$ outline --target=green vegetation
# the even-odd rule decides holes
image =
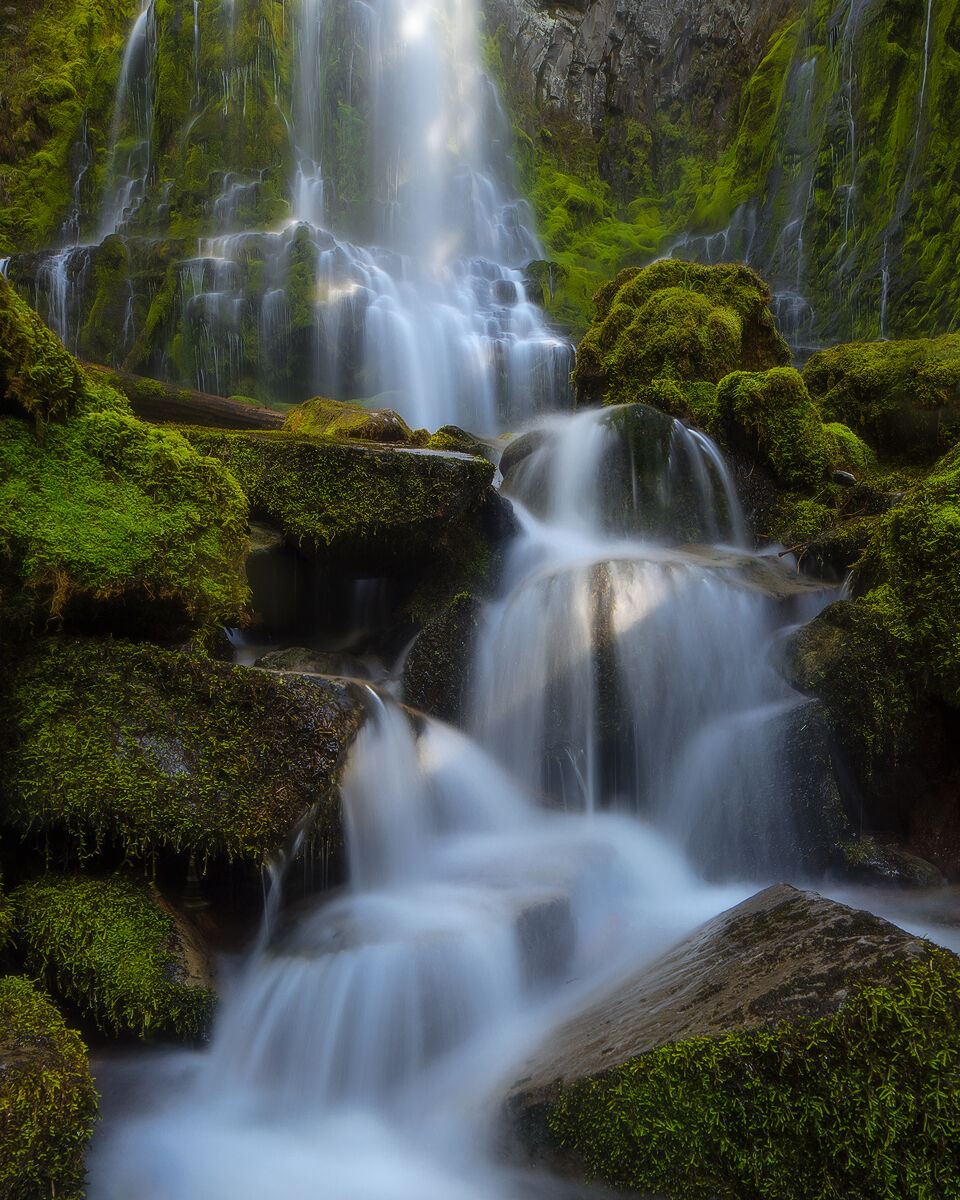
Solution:
[[[960,1067],[956,1051],[960,1030],[960,966],[954,956],[933,948],[920,961],[900,968],[890,984],[858,986],[836,1015],[770,1029],[683,1041],[663,1047],[570,1088],[554,1103],[549,1119],[554,1136],[581,1156],[591,1174],[619,1187],[683,1196],[695,1200],[835,1200],[837,1196],[942,1198],[960,1189],[955,1133],[960,1115]]]
[[[812,403],[800,375],[791,368],[782,367],[761,373],[736,372],[725,377],[720,383],[717,395],[717,427],[724,439],[769,467],[778,483],[787,487],[815,487],[824,479],[832,448],[816,406]]]
[[[201,452],[218,456],[246,490],[253,515],[280,525],[288,540],[309,551],[335,556],[342,561],[415,564],[423,559],[461,554],[464,542],[477,542],[483,507],[492,495],[493,467],[487,462],[358,445],[288,432],[223,433],[189,428],[184,433]]]
[[[0,601],[15,608],[35,606],[41,617],[85,619],[108,608],[132,626],[151,616],[175,631],[217,624],[239,613],[247,596],[241,568],[246,545],[246,502],[236,483],[217,461],[200,456],[177,432],[150,427],[131,416],[126,399],[108,385],[89,379],[56,338],[0,278],[0,407],[23,415],[0,417]]]
[[[828,415],[851,426],[887,455],[925,463],[943,453],[960,435],[960,335],[950,334],[935,339],[838,345],[814,355],[803,370],[805,383]]]
[[[83,1194],[84,1152],[97,1115],[97,1098],[88,1068],[86,1050],[78,1034],[68,1029],[54,1006],[25,979],[7,976],[0,979],[0,1197],[4,1200],[35,1200],[39,1197],[56,1196],[64,1200],[78,1200]]]
[[[341,439],[345,438],[376,442],[411,442],[413,433],[399,415],[390,409],[371,410],[359,404],[332,400],[319,395],[291,409],[285,418],[284,427],[289,432]]]
[[[742,266],[707,267],[669,259],[642,270],[627,268],[595,294],[596,320],[579,346],[573,379],[581,401],[628,402],[646,397],[641,389],[653,387],[670,391],[669,386],[694,382],[715,384],[736,369],[758,371],[787,364],[791,358],[787,347],[776,330],[769,307],[770,292],[756,274]]]
[[[128,857],[149,860],[161,850],[192,852],[200,864],[213,857],[257,864],[283,842],[292,826],[328,792],[359,721],[358,705],[343,690],[213,662],[203,657],[113,641],[56,639],[34,645],[8,681],[4,718],[14,737],[0,764],[4,821],[23,837],[34,837],[68,861],[80,861],[105,847],[118,848]],[[336,814],[324,809],[319,818],[326,833],[338,835]]]
[[[12,894],[16,912],[17,939],[27,970],[76,1007],[106,1033],[130,1033],[142,1037],[167,1034],[191,1040],[201,1036],[209,1023],[215,999],[214,993],[202,983],[190,961],[190,949],[174,916],[145,882],[117,877],[103,880],[79,877],[47,876],[21,886]]]

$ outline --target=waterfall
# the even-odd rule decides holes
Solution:
[[[89,244],[52,253],[33,276],[38,307],[70,346],[90,356],[81,340],[110,238],[122,238],[131,303],[106,309],[115,326],[102,341],[119,365],[134,348],[159,288],[167,289],[161,340],[152,351],[152,370],[205,390],[291,403],[321,393],[341,399],[391,403],[412,426],[434,428],[453,422],[486,434],[566,403],[573,349],[526,296],[523,267],[543,254],[514,177],[508,123],[476,53],[477,11],[469,0],[303,0],[271,24],[256,4],[185,5],[190,37],[184,39],[189,114],[170,112],[173,100],[159,85],[161,55],[174,53],[175,15],[147,0],[132,24],[117,82],[103,190],[96,213],[75,214],[70,228],[96,231]],[[248,145],[247,126],[273,110],[281,117],[269,144]],[[206,175],[186,183],[182,175],[204,160],[210,138],[217,139]],[[171,175],[170,140],[189,149],[180,176]],[[184,223],[201,229],[181,250],[176,234]],[[157,255],[172,255],[167,272],[157,273]],[[278,159],[290,164],[286,180],[278,175]]]
[[[782,785],[783,719],[799,702],[768,665],[773,633],[789,619],[763,584],[784,568],[748,549],[743,518],[721,455],[709,439],[650,409],[638,405],[541,419],[504,457],[504,481],[521,525],[498,592],[482,613],[467,733],[411,713],[370,686],[367,717],[341,782],[349,884],[291,919],[271,923],[225,998],[210,1049],[149,1064],[149,1088],[129,1087],[94,1156],[91,1200],[235,1200],[272,1195],[370,1200],[518,1200],[535,1194],[536,1181],[500,1165],[492,1145],[499,1098],[543,1034],[694,926],[754,890],[757,880],[796,875],[801,838]]]

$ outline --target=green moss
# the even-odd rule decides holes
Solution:
[[[86,1050],[78,1034],[68,1029],[54,1006],[25,979],[7,976],[0,979],[0,1196],[5,1200],[35,1200],[41,1196],[57,1196],[64,1200],[78,1200],[83,1194],[84,1152],[97,1116],[97,1097],[89,1072]]]
[[[804,370],[804,380],[826,414],[864,435],[882,451],[916,461],[930,461],[960,438],[960,335],[952,334],[935,339],[837,345],[812,357]]]
[[[389,409],[371,410],[358,404],[332,400],[319,396],[298,405],[287,413],[283,427],[290,432],[337,438],[349,438],[368,441],[410,442],[413,436],[411,430],[397,413]]]
[[[703,382],[715,384],[737,369],[760,370],[789,362],[789,351],[776,330],[769,307],[770,291],[750,269],[740,266],[705,267],[676,260],[665,260],[643,270],[626,269],[595,294],[596,319],[579,347],[572,379],[581,401],[629,402],[640,398],[640,389],[668,381],[675,383]]]
[[[192,852],[200,862],[216,858],[258,863],[277,846],[312,805],[326,800],[359,721],[359,708],[345,689],[225,665],[197,656],[112,641],[58,639],[34,646],[8,681],[4,718],[13,738],[2,764],[3,821],[23,835],[38,837],[72,862],[106,847],[120,847],[128,857],[148,858],[162,850]],[[339,842],[339,814],[328,801],[319,816],[320,831]]]
[[[850,472],[859,478],[871,474],[877,468],[877,457],[873,450],[846,425],[839,422],[824,423],[824,431],[827,436],[833,468]]]
[[[426,559],[441,558],[457,549],[456,543],[474,532],[484,504],[490,500],[493,468],[488,462],[414,451],[365,446],[286,432],[221,434],[204,430],[186,430],[186,436],[205,453],[217,455],[242,484],[255,515],[280,525],[289,540],[307,550],[357,562],[413,565]]]
[[[105,1033],[130,1033],[141,1037],[164,1034],[190,1039],[201,1037],[209,1023],[215,1001],[214,992],[192,979],[182,933],[169,910],[147,884],[132,879],[47,876],[20,886],[12,895],[16,910],[17,939],[27,970],[77,1007]]]
[[[838,1196],[905,1197],[935,1200],[960,1190],[960,1170],[955,1152],[957,1123],[960,1118],[960,1067],[956,1051],[960,1030],[960,966],[953,955],[933,948],[917,963],[892,968],[890,983],[855,987],[837,1015],[745,1033],[683,1041],[661,1048],[569,1089],[553,1106],[549,1118],[552,1134],[582,1157],[590,1173],[618,1187],[700,1199],[834,1200]]]
[[[721,380],[717,395],[717,427],[726,440],[742,449],[770,467],[779,483],[788,487],[815,487],[822,481],[831,458],[831,445],[816,407],[811,400],[799,374],[790,368],[778,368],[760,373],[736,372]]]
[[[2,890],[2,874],[0,874],[0,954],[4,950],[10,940],[13,927],[13,911],[9,899]]]

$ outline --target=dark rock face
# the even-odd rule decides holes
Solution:
[[[410,705],[444,721],[457,722],[464,716],[464,703],[471,677],[475,633],[480,611],[480,599],[468,593],[461,593],[422,630],[407,656],[403,672],[404,698]]]
[[[773,31],[800,7],[792,0],[760,4],[745,0],[664,0],[626,5],[610,0],[582,0],[553,7],[533,0],[484,0],[488,27],[503,32],[501,44],[515,47],[510,70],[527,90],[527,98],[539,108],[558,106],[591,131],[599,131],[607,115],[648,116],[675,103],[701,105],[710,109],[710,124],[719,130],[737,97],[739,81],[759,64]]]

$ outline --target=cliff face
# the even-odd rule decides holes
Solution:
[[[773,0],[768,4],[750,0],[652,0],[624,4],[621,0],[591,0],[555,6],[528,0],[486,0],[484,9],[488,27],[497,31],[506,65],[522,98],[537,110],[559,108],[598,138],[611,121],[624,117],[650,120],[676,103],[697,108],[700,123],[722,134],[730,112],[736,109],[740,87],[758,65],[775,30],[803,6],[796,0]]]

